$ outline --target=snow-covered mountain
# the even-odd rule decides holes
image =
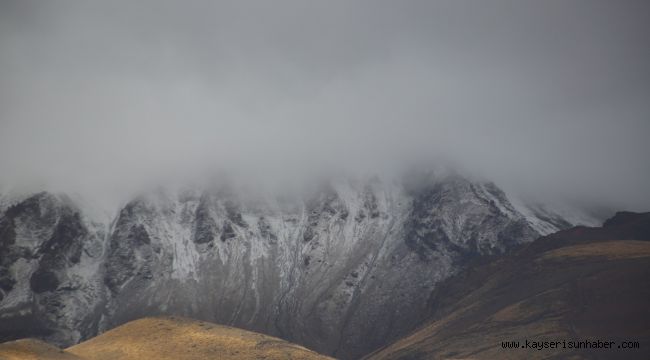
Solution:
[[[66,346],[132,319],[155,314],[177,314],[245,328],[280,337],[341,358],[355,358],[404,334],[420,321],[431,292],[438,283],[458,271],[469,257],[504,252],[516,245],[573,224],[551,211],[514,205],[496,185],[449,174],[410,183],[379,180],[325,182],[312,191],[288,194],[253,194],[225,186],[173,191],[156,190],[138,197],[127,203],[112,221],[99,221],[69,197],[44,192],[20,197],[4,197],[0,203],[0,338],[39,337]]]

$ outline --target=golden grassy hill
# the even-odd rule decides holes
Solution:
[[[120,326],[94,338],[66,349],[66,351],[87,360],[140,360],[147,359],[168,360],[243,359],[257,359],[276,360],[292,359],[317,360],[332,359],[302,347],[277,338],[226,326],[176,317],[153,317],[140,319]]]
[[[235,328],[177,317],[153,317],[136,320],[120,326],[94,338],[64,350],[39,340],[24,339],[0,344],[0,360],[158,360],[253,359],[278,360],[292,359],[297,360],[321,360],[332,359],[302,347],[277,338]]]
[[[11,341],[0,344],[0,360],[82,360],[78,356],[68,353],[57,347],[35,339],[20,339],[22,340]]]

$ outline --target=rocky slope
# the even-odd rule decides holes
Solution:
[[[523,215],[494,184],[470,181],[460,176],[450,175],[406,183],[376,180],[327,182],[310,191],[281,195],[255,194],[222,186],[216,188],[149,192],[127,203],[111,223],[93,221],[84,210],[65,197],[46,193],[0,202],[0,338],[6,340],[34,335],[61,345],[69,345],[130,320],[147,315],[164,314],[183,315],[275,335],[336,357],[355,358],[400,336],[419,323],[430,293],[439,282],[454,274],[467,261],[477,256],[506,252],[516,244],[531,241],[541,234],[569,225],[566,221],[547,212],[543,216]]]
[[[96,323],[101,311],[101,305],[106,293],[105,287],[97,273],[101,272],[105,234],[101,224],[93,223],[84,217],[76,206],[66,197],[40,193],[25,198],[5,208],[0,218],[0,334],[4,339],[30,336],[37,336],[58,343],[77,342],[83,335],[97,332]]]
[[[432,319],[411,334],[365,358],[369,360],[400,359],[499,359],[647,359],[650,355],[650,310],[647,305],[650,291],[650,214],[619,213],[600,228],[575,227],[540,239],[507,256],[491,261],[478,261],[438,286],[430,302]],[[565,343],[586,341],[614,341],[609,348],[573,348]],[[555,348],[524,348],[526,342],[559,342]],[[519,344],[519,348],[502,348],[502,341]],[[638,342],[639,348],[622,348],[635,346],[632,342]]]

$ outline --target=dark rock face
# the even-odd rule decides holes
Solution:
[[[96,313],[102,290],[94,273],[100,261],[101,235],[80,214],[78,209],[65,197],[59,197],[46,193],[39,193],[9,206],[0,217],[0,231],[2,238],[0,249],[0,331],[0,338],[9,339],[21,336],[39,336],[64,344],[76,342],[86,335],[91,335],[96,329],[99,318]]]
[[[194,241],[199,244],[203,244],[212,242],[216,233],[218,233],[217,225],[210,214],[210,210],[209,197],[205,196],[200,201],[196,211],[196,224],[194,237]]]
[[[10,269],[11,265],[22,257],[31,258],[36,256],[35,250],[22,246],[16,245],[16,231],[17,223],[29,223],[37,229],[41,229],[52,225],[54,220],[51,216],[52,209],[48,207],[48,195],[44,193],[40,193],[28,198],[25,200],[8,208],[0,219],[0,264],[0,287],[2,291],[0,294],[0,299],[4,298],[14,287],[17,281],[16,276]],[[46,211],[41,211],[41,206],[43,206]],[[55,278],[54,282],[59,282]],[[56,242],[56,238],[52,241]]]
[[[340,214],[338,218],[342,223],[347,217],[347,210],[335,190],[329,186],[326,186],[323,191],[307,201],[306,205],[307,219],[307,226],[303,233],[303,241],[308,242],[313,240],[318,241],[318,236],[322,229],[332,221],[337,222],[335,218],[337,213]]]
[[[41,293],[56,290],[61,283],[56,273],[53,269],[64,269],[69,266],[74,266],[80,262],[84,239],[88,236],[88,232],[82,223],[79,213],[67,208],[62,211],[51,237],[44,242],[40,247],[36,255],[40,258],[38,266],[30,279],[30,285],[32,290],[36,293]]]
[[[372,180],[366,183],[330,183],[302,198],[271,197],[262,200],[234,191],[192,191],[147,194],[128,203],[113,222],[99,226],[86,219],[77,207],[50,194],[40,194],[8,207],[0,217],[0,308],[1,324],[12,324],[28,317],[22,332],[67,345],[127,321],[147,315],[176,314],[236,326],[282,337],[339,358],[356,358],[411,330],[426,309],[429,295],[439,282],[454,274],[470,258],[503,252],[539,236],[527,219],[512,206],[504,194],[492,184],[479,183],[452,176],[423,182],[415,187]],[[2,339],[16,337],[18,333],[8,326],[0,330]]]
[[[0,254],[3,254],[0,258],[0,301],[4,298],[5,294],[12,290],[16,282],[16,280],[13,275],[9,270],[9,266],[20,256],[14,251],[12,251],[16,236],[14,223],[12,217],[7,216],[0,219]]]
[[[151,218],[154,209],[141,198],[127,205],[120,214],[115,224],[114,230],[110,237],[104,265],[104,281],[113,294],[120,292],[123,286],[135,278],[142,282],[153,277],[150,265],[155,259],[161,249],[153,244],[144,222],[136,222],[132,220],[140,215],[146,219]]]
[[[56,290],[60,283],[55,273],[47,270],[38,269],[33,274],[30,279],[30,286],[33,292],[38,294],[43,292]]]

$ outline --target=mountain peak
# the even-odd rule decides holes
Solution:
[[[354,358],[408,330],[419,321],[431,290],[463,266],[468,258],[506,252],[543,234],[533,225],[542,223],[555,230],[561,222],[553,222],[534,213],[523,213],[497,185],[452,174],[425,175],[414,184],[372,177],[357,179],[337,178],[278,193],[241,184],[216,185],[201,187],[155,188],[125,203],[114,218],[100,224],[90,220],[83,201],[73,201],[46,193],[26,197],[0,213],[0,232],[3,236],[0,261],[0,316],[0,338],[9,340],[19,335],[38,335],[60,345],[69,345],[135,318],[160,314],[180,314],[275,335],[342,358]]]

